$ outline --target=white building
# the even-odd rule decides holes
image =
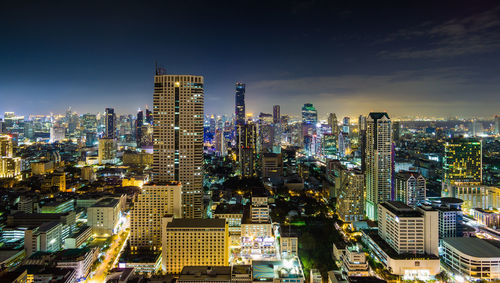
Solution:
[[[490,280],[500,278],[500,245],[498,241],[486,240],[475,238],[459,238],[445,238],[442,242],[443,254],[441,258],[444,265],[448,267],[453,272],[455,272],[462,276],[467,280],[474,281],[482,279]]]
[[[393,201],[389,201],[384,203],[379,204],[379,222],[378,224],[380,237],[388,244],[399,254],[425,254],[438,255],[438,241],[439,237],[438,222],[438,212],[430,207],[420,207],[416,210],[401,202]]]
[[[73,268],[76,272],[76,276],[77,280],[86,279],[91,269],[92,264],[97,258],[98,254],[98,250],[95,248],[85,248],[83,249],[66,249],[60,252],[55,259],[56,267],[61,268]]]
[[[38,251],[50,251],[52,252],[60,250],[62,247],[62,223],[54,221],[50,222],[44,223],[37,227],[25,230],[25,236],[24,240],[27,257],[28,256]]]
[[[120,220],[121,214],[121,210],[120,203],[119,199],[113,198],[105,198],[96,203],[87,209],[87,224],[93,229],[93,233],[99,236],[108,235],[108,236],[114,234],[118,232],[118,225]]]

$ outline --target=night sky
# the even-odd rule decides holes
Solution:
[[[281,104],[282,113],[298,114],[303,103],[311,102],[316,106],[322,118],[329,112],[336,112],[339,116],[366,114],[370,111],[387,111],[394,117],[434,115],[441,117],[489,117],[500,112],[500,3],[496,1],[370,1],[366,3],[355,1],[153,1],[38,1],[0,0],[0,113],[14,111],[20,114],[35,114],[62,113],[69,105],[79,113],[103,111],[105,107],[114,107],[118,113],[131,113],[152,103],[154,62],[158,61],[169,73],[203,75],[205,79],[205,113],[234,113],[234,83],[238,80],[247,84],[246,100],[248,112],[272,112],[272,104]]]

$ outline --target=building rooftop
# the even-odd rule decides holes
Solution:
[[[244,207],[240,204],[233,204],[235,205],[227,204],[218,204],[214,212],[214,214],[243,214]]]
[[[167,228],[224,228],[226,224],[226,220],[224,219],[174,219],[169,223],[167,224]]]
[[[219,281],[217,282],[224,281],[230,281],[231,277],[231,266],[184,266],[179,276],[178,281]]]
[[[90,207],[114,207],[118,205],[119,201],[118,199],[114,198],[104,198],[93,205]]]
[[[398,201],[386,201],[386,202],[379,204],[390,211],[399,217],[419,217],[423,214],[420,212],[415,210],[411,207],[402,202]]]
[[[492,257],[496,258],[500,258],[500,241],[490,241],[477,238],[467,237],[457,237],[455,238],[447,238],[443,239],[443,242],[451,246],[461,252],[467,255],[475,257],[484,258],[488,258]]]
[[[80,249],[65,249],[57,253],[57,261],[79,261],[83,259],[90,251],[90,249],[88,248],[84,248]]]
[[[58,225],[60,225],[60,222],[56,221],[51,221],[53,222],[47,222],[40,225],[38,231],[41,232],[45,232],[49,231]]]

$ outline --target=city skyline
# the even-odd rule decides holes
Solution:
[[[333,111],[341,117],[377,111],[388,111],[392,117],[417,116],[452,117],[492,117],[498,107],[498,69],[500,41],[498,37],[500,6],[493,1],[484,1],[469,8],[466,1],[389,5],[332,4],[324,2],[296,2],[272,1],[263,8],[259,3],[243,2],[238,6],[223,2],[214,6],[196,1],[177,4],[153,2],[148,5],[124,1],[118,9],[115,5],[86,2],[30,4],[0,3],[1,29],[6,42],[0,48],[0,95],[3,101],[0,112],[13,111],[23,114],[61,113],[69,106],[80,113],[102,111],[103,106],[115,108],[118,113],[134,113],[139,105],[151,105],[152,79],[155,60],[164,65],[168,73],[204,75],[206,82],[206,113],[234,113],[234,82],[246,83],[247,112],[257,114],[261,112],[271,113],[273,105],[280,105],[282,113],[299,114],[301,104],[314,103],[322,117]],[[177,15],[167,18],[159,17],[163,11],[175,10]],[[178,26],[184,16],[193,14],[188,25]],[[172,31],[155,33],[159,22]]]

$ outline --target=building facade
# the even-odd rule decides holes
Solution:
[[[153,181],[160,182],[178,181],[182,183],[183,213],[186,218],[201,218],[203,211],[202,195],[203,163],[203,128],[204,106],[204,80],[202,76],[184,75],[167,75],[158,70],[154,79],[153,110],[154,129],[153,134],[154,149],[153,160]]]
[[[365,173],[366,195],[366,201],[365,212],[368,218],[372,220],[377,219],[377,210],[378,204],[392,199],[392,177],[393,167],[392,144],[392,132],[391,121],[387,113],[383,112],[373,112],[368,115],[366,127],[365,163],[366,169]]]

